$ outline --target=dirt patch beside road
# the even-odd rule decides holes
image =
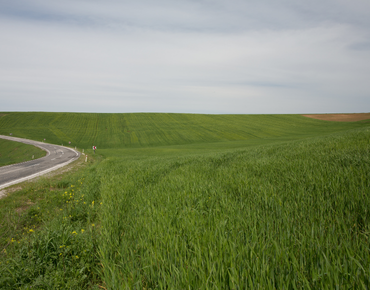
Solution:
[[[14,187],[6,189],[0,190],[0,200],[2,197],[6,197],[8,193],[11,193],[22,189],[23,188],[19,186],[15,186],[17,187]]]
[[[303,116],[315,119],[323,120],[327,121],[344,122],[353,122],[370,119],[370,113],[356,113],[354,114],[315,114],[301,115]]]

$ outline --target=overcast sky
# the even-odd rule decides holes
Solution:
[[[0,0],[0,111],[122,112],[234,113],[238,114],[370,112],[370,0],[280,0],[137,0],[133,1],[117,0]]]

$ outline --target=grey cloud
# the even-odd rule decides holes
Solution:
[[[361,51],[369,51],[370,53],[370,41],[362,41],[364,42],[359,42],[351,44],[349,47],[351,49]]]
[[[66,0],[61,2],[38,0],[15,0],[0,5],[0,87],[2,110],[12,110],[87,111],[118,112],[148,111],[223,113],[285,113],[340,112],[362,111],[370,105],[369,97],[370,57],[368,51],[368,19],[363,15],[368,3],[361,0],[349,2],[339,0],[309,1],[234,1],[217,0],[213,1],[130,1]],[[66,98],[75,105],[62,108],[57,104],[60,98]]]
[[[242,31],[253,29],[282,29],[303,28],[311,26],[317,26],[320,22],[348,23],[352,25],[369,25],[370,21],[366,12],[370,9],[368,2],[363,0],[347,1],[335,0],[320,1],[316,0],[310,1],[297,1],[287,0],[278,2],[271,0],[254,0],[248,1],[240,0],[228,1],[224,0],[208,1],[191,1],[187,0],[171,1],[164,0],[154,1],[143,0],[135,1],[103,1],[67,0],[60,2],[37,0],[15,0],[4,4],[1,14],[5,16],[35,19],[39,21],[64,21],[84,25],[104,25],[117,28],[137,27],[149,29],[170,30],[189,30],[223,32]]]

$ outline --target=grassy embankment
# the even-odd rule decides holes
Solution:
[[[0,139],[0,166],[3,166],[16,163],[32,160],[32,156],[36,159],[45,156],[46,152],[37,147],[26,144]]]
[[[32,232],[21,242],[11,242],[2,258],[0,285],[22,285],[53,288],[86,288],[90,281],[110,289],[182,289],[186,288],[197,289],[327,289],[370,288],[370,262],[369,244],[370,198],[370,133],[369,122],[337,123],[307,119],[300,116],[217,116],[167,114],[58,114],[24,113],[30,123],[34,122],[34,139],[47,138],[59,144],[70,140],[79,148],[89,148],[94,142],[104,159],[79,174],[79,189],[73,191],[68,182],[68,190],[62,188],[53,195],[60,213],[55,217],[47,219],[47,227]],[[27,138],[28,130],[21,131],[22,113],[8,114],[18,135]],[[0,118],[0,133],[10,123]],[[50,128],[40,125],[45,115]],[[68,121],[57,127],[61,118]],[[13,266],[12,275],[5,270]],[[45,202],[51,202],[52,198],[44,197]]]
[[[80,160],[74,165],[73,169],[63,174],[53,174],[53,178],[47,177],[28,183],[23,184],[21,189],[0,200],[0,289],[76,289],[85,288],[100,281],[97,270],[97,250],[95,224],[96,208],[90,206],[95,192],[93,176],[91,169],[92,159],[87,164]]]

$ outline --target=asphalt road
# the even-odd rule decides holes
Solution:
[[[19,138],[0,135],[0,138],[32,145],[36,146],[46,151],[47,155],[41,158],[29,161],[11,165],[0,167],[0,189],[37,177],[64,166],[76,160],[80,157],[80,153],[70,148],[26,139]]]

